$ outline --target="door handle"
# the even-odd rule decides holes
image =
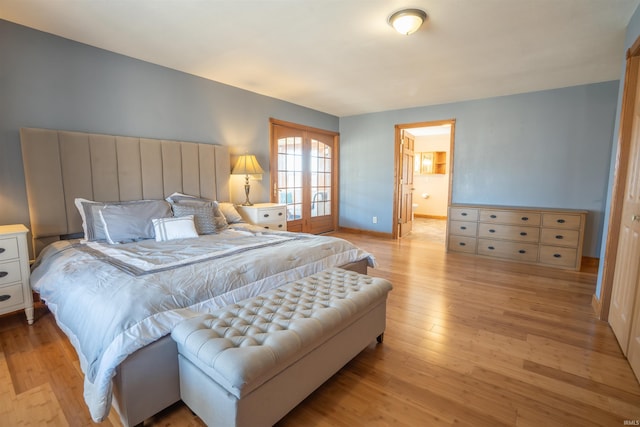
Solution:
[[[632,215],[632,221],[640,221],[640,215],[636,214]]]

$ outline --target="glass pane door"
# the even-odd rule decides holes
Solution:
[[[331,204],[332,172],[331,162],[332,156],[332,147],[329,145],[315,139],[311,139],[310,165],[311,173],[311,216],[316,217],[328,215],[332,214]]]

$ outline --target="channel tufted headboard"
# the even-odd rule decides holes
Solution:
[[[124,201],[144,199],[162,199],[174,192],[181,192],[214,200],[229,201],[230,157],[228,147],[209,144],[53,130],[29,128],[21,128],[20,135],[30,218],[30,226],[34,241],[34,250],[36,254],[47,244],[63,236],[82,233],[81,218],[74,204],[74,199],[78,197],[99,201]]]

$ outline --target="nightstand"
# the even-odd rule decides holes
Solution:
[[[23,225],[0,226],[0,315],[24,309],[29,324],[33,324],[34,318],[33,297],[29,282],[30,270],[27,236],[29,230]]]
[[[237,210],[246,221],[255,225],[261,226],[267,229],[287,231],[286,210],[286,204],[268,203],[257,203],[251,206],[237,206]]]

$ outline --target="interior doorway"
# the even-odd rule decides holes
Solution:
[[[451,185],[453,177],[453,162],[455,126],[455,119],[442,120],[395,125],[395,133],[394,216],[397,220],[392,233],[394,239],[405,237],[418,238],[423,237],[428,239],[444,234],[448,206],[451,201]],[[411,141],[410,147],[406,141]]]

